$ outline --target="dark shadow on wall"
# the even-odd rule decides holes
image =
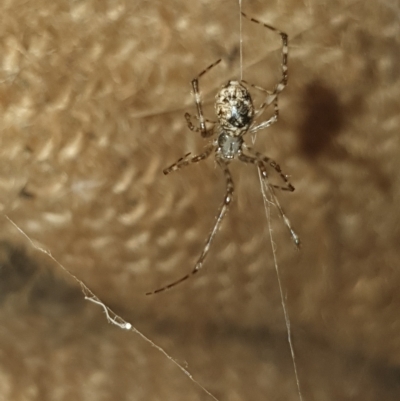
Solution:
[[[330,88],[318,81],[313,81],[308,84],[305,89],[301,100],[301,104],[304,109],[304,117],[298,126],[299,149],[305,157],[314,163],[320,162],[323,157],[324,163],[319,163],[319,168],[323,168],[326,163],[330,163],[342,161],[347,161],[354,166],[366,170],[378,189],[386,193],[390,191],[391,185],[390,181],[380,169],[375,161],[367,158],[349,153],[347,149],[339,144],[338,139],[344,129],[348,124],[350,118],[355,118],[364,112],[362,97],[355,95],[349,104],[341,104],[339,98],[334,89]],[[329,161],[324,159],[328,157]]]
[[[61,278],[57,277],[50,271],[42,267],[29,255],[25,251],[22,247],[14,245],[6,241],[0,241],[0,304],[4,304],[11,298],[13,294],[18,294],[18,298],[19,307],[25,308],[31,312],[38,313],[49,316],[60,316],[74,312],[78,309],[82,308],[84,303],[82,295],[79,289]]]
[[[305,111],[305,116],[298,129],[299,134],[299,146],[302,153],[309,159],[314,159],[322,155],[330,155],[336,158],[342,158],[346,157],[346,150],[334,145],[336,140],[346,123],[345,113],[335,92],[317,81],[310,83],[305,89],[302,98],[301,103]]]

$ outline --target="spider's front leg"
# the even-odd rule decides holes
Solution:
[[[226,193],[223,202],[220,207],[217,215],[215,223],[207,239],[203,249],[192,271],[179,279],[169,284],[154,291],[146,293],[146,295],[150,295],[158,293],[169,289],[188,279],[190,277],[198,272],[203,266],[204,261],[209,251],[212,242],[218,230],[221,225],[223,219],[226,214],[233,197],[234,187],[233,181],[230,172],[228,168],[228,163],[221,159],[217,157],[216,160],[219,166],[220,166],[224,173],[226,181]]]
[[[167,168],[164,169],[163,172],[166,176],[167,175],[172,172],[189,165],[189,164],[198,162],[207,158],[212,152],[214,148],[214,144],[210,143],[205,149],[204,152],[200,154],[190,158],[189,157],[191,153],[187,153],[186,155],[182,157],[176,162]]]
[[[243,154],[239,155],[239,160],[246,163],[251,163],[257,166],[261,177],[266,187],[269,191],[271,198],[277,209],[286,226],[290,233],[292,239],[298,250],[300,247],[300,239],[291,226],[289,219],[286,216],[280,204],[278,199],[275,194],[274,187],[282,190],[294,191],[294,187],[288,181],[285,175],[282,173],[278,164],[270,159],[258,153],[254,152],[255,156],[250,156]],[[270,164],[280,175],[287,185],[286,187],[283,187],[270,184],[267,173],[266,164]]]
[[[258,166],[259,162],[266,164],[268,164],[275,169],[275,170],[279,175],[284,182],[286,186],[281,186],[270,184],[273,187],[281,190],[293,192],[295,189],[293,185],[289,181],[286,176],[282,171],[279,165],[273,160],[265,156],[258,152],[253,151],[250,147],[246,146],[246,150],[252,153],[255,156],[250,156],[243,154],[240,155],[239,158],[242,162],[254,164]]]
[[[291,236],[293,243],[299,251],[301,244],[301,242],[299,237],[293,229],[289,220],[285,214],[274,191],[273,186],[269,182],[267,173],[265,165],[263,162],[259,161],[257,165],[258,167],[259,173],[263,180],[270,193],[271,199],[275,205]],[[294,187],[293,188],[294,191]]]

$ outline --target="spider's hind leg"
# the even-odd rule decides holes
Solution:
[[[264,93],[266,97],[264,101],[257,110],[255,114],[255,118],[261,115],[270,104],[274,103],[274,115],[267,120],[255,126],[251,127],[250,132],[253,134],[260,130],[268,127],[277,122],[279,117],[278,96],[286,87],[288,80],[288,35],[272,26],[250,17],[242,12],[241,14],[250,21],[258,24],[280,35],[282,43],[281,52],[281,77],[279,82],[275,86],[274,90],[270,91],[260,86],[252,84],[242,80],[242,82]]]
[[[278,95],[286,87],[288,79],[288,35],[284,32],[281,31],[270,25],[264,23],[256,19],[247,16],[244,12],[240,13],[246,18],[251,21],[255,23],[259,24],[272,31],[275,32],[281,36],[282,44],[281,52],[282,56],[282,62],[281,66],[282,76],[279,82],[275,87],[273,94]]]
[[[188,128],[192,131],[196,132],[200,132],[201,131],[200,127],[194,125],[191,120],[192,117],[190,113],[186,112],[184,115],[185,119],[187,123]],[[202,134],[203,137],[209,137],[213,135],[214,135],[214,127],[216,123],[215,121],[207,120],[209,119],[205,119],[203,120],[207,123],[213,124],[213,125],[210,129],[206,129],[206,134],[204,135]],[[198,120],[199,120],[199,117],[197,116],[193,117]]]
[[[252,84],[242,79],[241,82],[242,83],[258,90],[265,94],[265,99],[261,105],[255,110],[254,119],[257,119],[264,111],[270,104],[274,103],[274,109],[275,120],[277,121],[279,116],[278,101],[278,97],[275,93],[275,92],[268,90],[260,86]]]
[[[203,113],[199,87],[199,79],[210,70],[221,62],[221,58],[206,68],[191,82],[196,104],[200,128],[201,135],[204,137],[210,137],[213,133],[213,129],[207,131],[206,124],[206,120]],[[185,114],[185,117],[188,123],[189,128],[191,129],[190,114],[189,117],[189,121]]]
[[[269,118],[269,119],[251,127],[249,131],[252,135],[253,134],[274,124],[278,122],[279,114],[278,99],[277,95],[273,101],[274,105],[274,112],[273,116]],[[268,103],[264,102],[260,107],[256,113],[257,116],[262,114],[265,109],[268,105]]]

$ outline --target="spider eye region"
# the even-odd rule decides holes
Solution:
[[[217,116],[220,124],[227,131],[233,132],[237,135],[241,135],[243,131],[247,131],[252,121],[254,114],[254,108],[251,97],[247,89],[243,85],[236,81],[229,81],[227,85],[222,88],[218,93],[216,97],[215,107]]]

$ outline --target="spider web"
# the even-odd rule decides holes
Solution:
[[[273,239],[273,232],[271,222],[271,210],[270,206],[275,204],[273,194],[269,192],[272,190],[262,178],[260,170],[258,170],[261,192],[262,193],[268,228],[274,264],[276,272],[282,306],[287,330],[288,342],[290,349],[298,393],[300,401],[304,400],[303,399],[297,368],[295,353],[292,339],[290,317],[287,308],[282,286],[278,263],[276,252],[276,245]],[[239,28],[240,36],[239,40],[240,54],[240,79],[243,80],[243,42],[242,19],[242,0],[239,0]],[[253,144],[255,141],[255,136],[253,139]]]
[[[172,363],[178,368],[198,387],[214,400],[219,401],[216,397],[194,378],[190,372],[172,357],[161,347],[154,343],[153,341],[138,330],[130,323],[124,320],[121,316],[117,315],[114,311],[97,297],[88,287],[83,281],[73,274],[52,255],[51,252],[35,244],[35,242],[12,220],[7,215],[3,215],[18,231],[21,234],[29,241],[33,248],[44,254],[49,258],[69,276],[79,284],[85,299],[101,307],[105,313],[107,322],[124,330],[131,331],[137,335],[167,358]]]
[[[271,223],[271,205],[275,206],[275,200],[270,192],[271,190],[262,178],[260,171],[259,172],[259,176],[260,186],[263,198],[267,221],[271,247],[273,257],[274,265],[276,272],[284,317],[286,325],[288,342],[290,349],[296,383],[300,401],[304,400],[303,399],[296,361],[296,357],[292,339],[290,316],[288,312],[287,307],[281,280],[279,267],[276,252],[277,248],[273,238],[273,231]]]

